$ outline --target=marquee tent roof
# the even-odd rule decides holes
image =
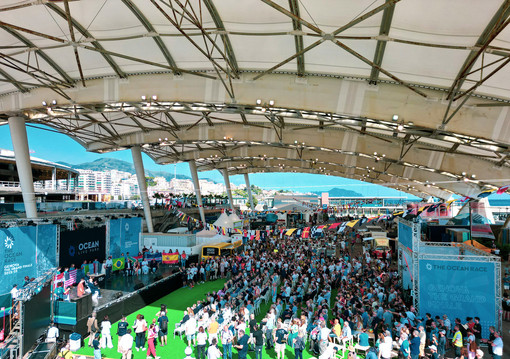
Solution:
[[[231,220],[228,215],[224,212],[219,216],[219,217],[213,224],[213,225],[218,227],[233,228],[233,225]]]
[[[348,177],[389,186],[421,196],[449,197],[453,193],[472,195],[507,183],[510,178],[510,69],[509,24],[510,0],[340,0],[336,1],[314,0],[89,0],[85,1],[5,0],[0,5],[0,122],[15,114],[23,114],[31,126],[44,125],[73,137],[88,150],[103,153],[138,146],[159,164],[196,160],[199,170],[228,169],[231,174],[258,172],[306,172]]]

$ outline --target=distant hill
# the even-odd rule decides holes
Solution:
[[[338,188],[334,187],[336,188],[333,188],[328,191],[329,195],[329,197],[364,197],[363,195],[357,192],[349,190]],[[320,196],[322,192],[313,192]]]
[[[135,175],[135,169],[133,164],[126,161],[116,159],[112,158],[102,158],[91,162],[87,162],[79,164],[71,164],[63,162],[57,162],[70,167],[74,169],[81,169],[97,171],[116,170],[130,173]],[[169,172],[161,171],[157,171],[145,170],[146,176],[153,177],[164,177],[168,181],[174,178],[174,174]],[[188,176],[180,174],[176,174],[176,179],[192,179]]]

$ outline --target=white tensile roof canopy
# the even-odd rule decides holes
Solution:
[[[0,122],[15,114],[24,114],[31,125],[45,125],[72,137],[90,151],[105,153],[138,145],[159,164],[196,160],[199,171],[227,168],[230,174],[274,171],[317,173],[359,179],[400,189],[417,195],[447,198],[453,193],[472,195],[510,182],[510,67],[510,26],[510,1],[494,0],[337,0],[98,0],[76,1],[4,0],[0,5]]]

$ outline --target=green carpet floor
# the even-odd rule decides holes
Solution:
[[[184,310],[195,303],[199,300],[203,299],[206,293],[220,289],[226,280],[222,279],[197,285],[193,289],[187,288],[181,288],[153,303],[128,316],[127,320],[130,325],[133,323],[137,314],[142,314],[149,324],[159,310],[161,304],[167,304],[169,322],[168,327],[168,345],[163,347],[158,344],[156,351],[157,355],[164,359],[183,359],[185,356],[184,351],[187,346],[185,336],[182,340],[177,336],[174,340],[173,331],[176,323],[182,320]],[[117,336],[115,335],[117,328],[117,323],[112,323],[113,349],[101,349],[103,358],[121,358],[121,354],[117,353]],[[74,354],[82,355],[93,356],[93,349],[88,346],[88,338],[84,347]],[[276,354],[274,350],[269,350],[263,349],[263,358],[267,358],[276,359]],[[138,352],[133,348],[133,358],[138,359],[146,358],[147,352],[143,351]],[[294,350],[288,345],[285,355],[286,359],[294,358]],[[258,319],[260,320],[263,316],[263,310],[269,309],[269,305],[265,306],[261,306],[261,314]],[[303,354],[304,359],[314,356],[306,350]],[[255,359],[255,352],[250,352],[247,357]],[[237,350],[233,348],[233,359],[237,359]],[[196,358],[196,348],[194,350],[193,358]],[[99,323],[102,318],[98,318]]]

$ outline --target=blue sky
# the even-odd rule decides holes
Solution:
[[[250,174],[250,183],[266,189],[286,189],[303,192],[316,191],[326,191],[335,187],[356,191],[367,196],[406,196],[405,193],[381,186],[344,178],[320,175],[292,173],[271,173],[265,174]],[[131,152],[129,150],[100,154],[88,152],[78,143],[66,135],[31,127],[27,127],[29,146],[32,156],[55,162],[60,161],[75,164],[92,161],[100,158],[107,157],[132,162]],[[143,157],[145,169],[174,172],[174,165],[158,165],[144,153]],[[12,150],[12,144],[8,125],[0,126],[0,148]],[[199,178],[208,178],[218,182],[224,181],[222,175],[217,171],[199,172]],[[188,163],[180,163],[176,165],[176,172],[185,175],[190,175]],[[244,183],[244,176],[237,175],[230,178],[231,182],[236,185]]]

